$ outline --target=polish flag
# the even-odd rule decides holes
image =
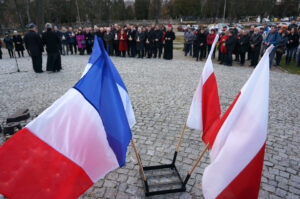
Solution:
[[[220,119],[220,115],[221,113],[219,99],[217,83],[214,72],[213,68],[212,59],[211,59],[216,43],[218,40],[219,35],[216,35],[215,39],[212,45],[209,55],[207,59],[196,91],[193,98],[187,122],[187,126],[191,128],[203,131],[202,139],[207,145],[209,141],[208,139],[209,135],[207,133],[210,128],[214,123]]]
[[[12,199],[51,199],[55,198],[64,199],[77,198],[91,186],[109,172],[125,164],[127,147],[132,137],[130,127],[136,123],[131,106],[128,106],[129,98],[127,90],[120,76],[105,50],[102,41],[95,36],[92,66],[74,86],[29,124],[0,146],[0,194]]]
[[[259,190],[263,164],[264,156],[264,152],[267,133],[268,117],[269,83],[269,54],[273,47],[269,47],[250,77],[229,109],[219,121],[221,124],[217,130],[215,139],[210,154],[211,163],[205,169],[202,180],[202,186],[204,197],[208,199],[219,198],[252,198],[257,198]]]

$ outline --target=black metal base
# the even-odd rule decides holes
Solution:
[[[154,166],[149,166],[143,167],[143,168],[146,174],[147,171],[156,170],[171,169],[175,174],[176,175],[178,180],[177,180],[176,184],[180,185],[178,187],[180,188],[168,188],[164,189],[162,188],[159,190],[155,191],[151,191],[151,186],[149,186],[148,178],[150,177],[151,179],[151,176],[148,176],[146,181],[144,181],[145,191],[145,195],[148,196],[158,195],[172,193],[181,192],[185,192],[186,190],[186,185],[190,177],[189,173],[183,181],[175,165],[176,160],[177,156],[177,152],[175,152],[174,155],[173,159],[171,164],[160,165]],[[160,184],[158,185],[161,187],[162,187]]]
[[[145,191],[145,195],[148,196],[158,195],[172,193],[181,192],[185,192],[186,190],[185,184],[182,179],[175,165],[176,164],[167,164],[165,165],[151,166],[143,167],[143,168],[145,172],[151,170],[157,170],[166,169],[168,168],[174,171],[178,178],[180,184],[180,188],[170,189],[163,189],[156,191],[151,191],[151,186],[149,186],[148,182],[148,178],[145,182],[144,180]]]

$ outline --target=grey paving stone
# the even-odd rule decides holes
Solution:
[[[186,60],[176,59],[169,61],[154,59],[111,58],[118,69],[127,87],[134,109],[137,122],[132,131],[140,155],[144,166],[163,164],[169,164],[172,159],[179,136],[186,118],[193,95],[205,62],[195,62]],[[274,197],[299,199],[300,175],[299,169],[300,161],[300,137],[299,133],[300,125],[300,87],[299,76],[278,72],[271,70],[270,76],[269,125],[266,145],[264,166],[259,198],[269,198]],[[15,71],[15,61],[7,58],[0,60],[0,125],[5,124],[6,117],[21,108],[29,108],[32,117],[23,124],[33,119],[49,106],[77,82],[88,60],[88,56],[74,56],[62,56],[63,69],[60,73],[46,74],[36,74],[32,72],[31,59],[27,57],[18,59],[21,71],[28,71],[8,75],[7,73]],[[98,181],[93,187],[83,194],[81,198],[135,198],[145,198],[143,191],[143,183],[140,176],[134,152],[130,145],[127,154],[126,165],[122,168],[114,170],[103,179]],[[221,108],[223,114],[236,96],[252,72],[254,68],[242,67],[229,67],[213,64],[218,84]],[[184,178],[205,145],[201,142],[201,133],[190,129],[186,129],[179,151],[176,166]],[[153,198],[203,198],[202,192],[199,187],[204,169],[209,163],[209,157],[207,153],[203,158],[189,181],[187,193],[169,194]],[[4,143],[4,137],[0,133],[0,144]],[[46,66],[46,57],[44,56],[42,65]]]

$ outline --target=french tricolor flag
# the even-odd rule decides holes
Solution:
[[[135,118],[127,90],[118,72],[104,49],[102,40],[95,37],[93,52],[89,61],[90,67],[76,84],[52,105],[0,147],[0,193],[11,199],[18,198],[30,199],[77,198],[92,185],[109,172],[124,165],[125,163],[127,147],[132,137],[130,128],[135,124]]]
[[[210,136],[208,132],[211,127],[220,119],[221,112],[219,100],[218,90],[216,78],[214,73],[212,59],[211,59],[216,43],[218,40],[219,35],[216,35],[215,39],[212,45],[211,50],[207,59],[196,91],[193,98],[187,122],[187,126],[191,128],[203,131],[202,139],[207,145],[209,142]]]

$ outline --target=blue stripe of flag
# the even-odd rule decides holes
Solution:
[[[101,56],[93,60],[96,60],[91,68],[81,80],[74,86],[85,98],[98,112],[102,120],[109,144],[116,156],[120,167],[125,164],[127,147],[132,137],[131,132],[126,115],[119,92],[116,83],[115,76],[113,75],[111,61],[104,49],[102,41],[100,41],[100,46],[96,39],[95,42],[93,51],[97,51],[100,50]],[[99,48],[95,46],[96,44]]]

